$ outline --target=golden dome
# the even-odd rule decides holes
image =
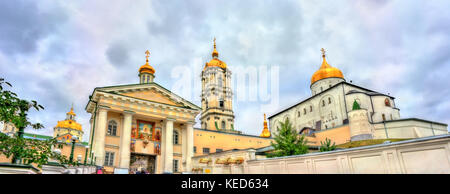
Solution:
[[[77,123],[74,119],[74,118],[76,115],[73,110],[73,104],[70,111],[65,114],[70,115],[71,115],[66,118],[66,120],[60,121],[58,121],[56,126],[54,127],[57,128],[64,128],[73,129],[77,130],[82,131],[82,127],[81,124]]]
[[[211,61],[205,64],[205,68],[207,67],[216,66],[221,68],[226,69],[227,67],[226,63],[218,59],[212,59]]]
[[[214,49],[212,53],[212,57],[213,57],[210,62],[206,63],[204,68],[215,66],[225,69],[227,68],[227,67],[226,63],[218,59],[219,54],[217,50],[216,49],[216,44],[215,40],[216,40],[214,37]]]
[[[266,138],[271,137],[271,134],[269,130],[268,129],[267,125],[266,114],[264,114],[264,127],[262,132],[260,136],[260,137],[264,137]]]
[[[314,73],[311,79],[311,85],[317,81],[321,80],[322,79],[335,77],[333,78],[344,78],[343,73],[337,68],[330,66],[327,62],[325,56],[325,51],[322,47],[322,53],[323,61],[321,66],[319,70]]]
[[[77,130],[82,131],[82,127],[81,124],[78,123],[72,120],[64,120],[62,121],[58,121],[57,126],[56,124],[55,128],[64,128],[73,129]]]
[[[146,56],[146,63],[139,68],[139,71],[140,75],[142,73],[148,73],[153,74],[155,73],[155,69],[151,66],[149,65],[148,58],[150,54],[150,53],[148,50],[145,52]]]

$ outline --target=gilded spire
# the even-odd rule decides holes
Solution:
[[[324,48],[321,49],[323,60],[321,67],[321,69],[326,68],[330,68],[331,66],[327,63],[326,58],[326,52]]]
[[[212,57],[214,58],[214,57],[218,58],[219,53],[218,52],[216,49],[216,38],[214,38],[214,49],[212,53]]]
[[[266,114],[264,114],[264,121],[263,125],[264,127],[262,132],[260,136],[261,137],[267,137],[265,138],[271,137],[271,134],[269,130],[268,129],[266,117]]]
[[[73,108],[73,102],[70,110],[67,114],[71,115],[75,115],[73,116],[77,115],[75,114]]]

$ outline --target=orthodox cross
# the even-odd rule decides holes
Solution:
[[[148,62],[148,60],[150,53],[147,49],[145,53],[146,55],[146,62]]]
[[[323,56],[325,56],[325,49],[323,48],[321,49],[322,55]]]

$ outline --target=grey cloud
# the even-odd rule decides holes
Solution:
[[[38,1],[27,1],[19,0],[17,1],[0,1],[0,38],[0,50],[7,54],[14,54],[18,53],[23,54],[32,52],[36,50],[38,40],[48,37],[66,18],[65,14],[56,10],[52,10],[48,12],[43,10],[40,10],[37,5]]]
[[[126,65],[127,62],[129,62],[129,53],[128,55],[129,49],[124,44],[117,42],[119,43],[114,43],[107,48],[106,53],[108,59],[113,65],[117,66],[121,66]]]

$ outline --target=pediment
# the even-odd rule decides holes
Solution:
[[[184,99],[173,93],[161,86],[155,83],[149,84],[141,84],[120,86],[100,88],[99,90],[102,91],[115,94],[129,97],[149,101],[169,105],[194,109],[200,109],[199,107],[192,103]]]

